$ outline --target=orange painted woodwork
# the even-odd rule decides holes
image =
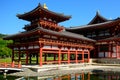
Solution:
[[[25,25],[23,28],[25,31],[15,34],[8,36],[3,39],[8,40],[13,40],[13,43],[7,46],[13,50],[12,55],[12,61],[15,60],[15,59],[14,54],[16,54],[18,55],[18,59],[16,59],[16,61],[25,61],[26,64],[31,64],[36,62],[37,65],[38,63],[41,67],[44,64],[49,64],[53,63],[58,64],[66,63],[70,64],[72,62],[76,63],[84,61],[84,53],[80,53],[83,51],[82,48],[89,50],[95,49],[94,48],[94,44],[96,41],[85,37],[85,36],[73,33],[66,31],[64,26],[60,26],[59,23],[70,19],[72,17],[70,16],[69,16],[54,12],[44,8],[43,6],[39,4],[36,8],[31,11],[28,12],[23,14],[19,14],[16,16],[20,19],[22,19],[30,22],[30,24]],[[46,55],[52,55],[54,59],[53,61],[48,61]],[[20,55],[21,55],[24,54],[26,55],[26,59],[24,60],[22,60]],[[75,60],[71,60],[71,54],[75,54]],[[82,60],[79,60],[78,57],[79,54],[82,54]],[[37,57],[36,60],[32,60],[32,56],[36,56]],[[64,60],[64,55],[67,55],[67,59],[69,60]],[[90,56],[88,56],[88,61],[90,58]],[[44,61],[41,60],[44,59]],[[38,60],[39,57],[39,62]],[[77,48],[77,52],[76,50]],[[61,56],[62,54],[62,58]]]

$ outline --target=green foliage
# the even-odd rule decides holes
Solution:
[[[2,58],[6,57],[10,57],[12,52],[10,48],[7,47],[7,44],[12,43],[12,40],[3,40],[2,38],[7,35],[1,34],[0,35],[0,57]]]
[[[11,58],[9,57],[7,58],[2,58],[0,59],[0,63],[2,62],[5,63],[3,62],[11,63]]]
[[[2,34],[0,32],[0,38],[4,38],[3,37],[8,35]]]

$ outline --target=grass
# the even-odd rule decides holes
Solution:
[[[10,58],[0,58],[0,63],[5,63],[3,62],[11,63],[12,61],[13,60],[9,57]],[[53,61],[54,59],[54,57],[47,57],[48,62],[49,61]],[[32,60],[36,60],[36,58],[34,57],[32,57]],[[64,60],[67,60],[67,57],[65,57]],[[42,58],[43,63],[44,62],[44,58]],[[23,59],[25,60],[25,58],[20,58]],[[57,60],[58,60],[57,56],[56,59]],[[16,59],[16,58],[15,57],[15,59]],[[39,59],[39,58],[38,57],[38,59]]]
[[[5,62],[10,63],[11,63],[11,58],[0,58],[0,63],[4,62],[3,63]]]

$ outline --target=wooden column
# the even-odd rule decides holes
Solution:
[[[90,61],[90,50],[88,48],[88,64]]]
[[[78,52],[76,48],[75,58],[76,56],[75,60],[76,58],[76,63],[78,63]]]
[[[68,48],[68,56],[67,54],[68,60],[68,64],[70,64],[70,48]]]
[[[82,61],[84,64],[84,49],[82,49]]]
[[[118,45],[116,45],[116,58],[119,58],[118,49]]]
[[[59,47],[58,58],[58,64],[61,64],[61,47]]]
[[[14,60],[14,48],[12,48],[12,63]]]
[[[22,60],[21,59],[20,54],[21,54],[20,47],[19,48],[18,57],[18,61]]]
[[[100,45],[98,45],[97,48],[97,57],[99,58],[100,49]]]
[[[47,57],[46,53],[44,53],[45,57],[44,56],[45,63],[47,61]]]
[[[108,56],[110,59],[111,55],[111,45],[109,43],[108,48],[109,46]]]
[[[113,55],[113,44],[111,44],[111,53],[110,58],[114,57],[113,56],[112,53]]]
[[[26,64],[28,64],[28,47],[26,47]]]
[[[56,61],[56,54],[54,54],[54,61]]]
[[[36,55],[36,64],[38,64],[38,52]]]
[[[60,54],[62,55],[62,62],[64,59],[64,54]]]
[[[31,63],[31,57],[32,57],[31,53],[29,54],[30,58],[30,65]]]
[[[118,57],[120,60],[120,49],[119,51],[120,47],[119,45],[118,48]]]
[[[39,65],[42,66],[42,53],[43,49],[41,45],[40,44],[40,49],[39,54],[40,58],[39,56]]]

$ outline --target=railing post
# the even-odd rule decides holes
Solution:
[[[15,66],[15,62],[13,60],[12,63],[11,67],[14,68]]]
[[[18,66],[18,68],[21,68],[21,61],[19,61]]]
[[[7,66],[7,63],[5,61],[4,65],[6,69]]]

